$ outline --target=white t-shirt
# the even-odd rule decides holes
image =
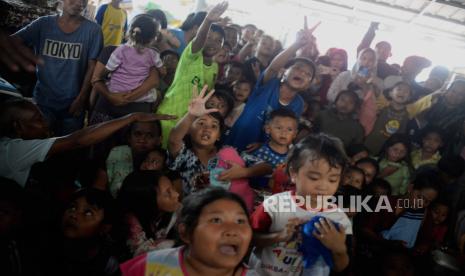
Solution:
[[[304,209],[297,205],[290,191],[274,195],[266,199],[263,203],[263,209],[259,208],[259,210],[264,210],[271,220],[271,223],[268,228],[269,233],[281,231],[284,229],[289,219],[298,217],[306,221],[310,220],[315,216],[323,216],[343,226],[347,235],[352,235],[352,225],[346,214],[340,209],[336,207],[328,211],[315,212]],[[303,262],[302,255],[298,250],[301,243],[301,237],[299,233],[295,238],[287,242],[281,242],[265,248],[256,251],[256,259],[250,265],[255,268],[259,275],[303,275]],[[321,257],[313,266],[311,275],[329,275],[330,270]],[[276,207],[279,203],[285,203],[286,209],[295,211],[291,212],[285,211],[278,211]],[[252,217],[252,224],[255,225],[254,221],[254,217],[261,217],[254,214]]]
[[[57,138],[27,140],[19,139],[13,139],[6,137],[0,138],[0,176],[14,180],[19,184],[24,187],[28,178],[31,167],[36,163],[44,161],[51,147]]]

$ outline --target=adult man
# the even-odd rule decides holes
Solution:
[[[63,11],[61,15],[44,16],[39,18],[16,33],[13,36],[32,46],[36,54],[43,60],[43,64],[36,67],[37,81],[34,91],[34,98],[56,135],[64,135],[82,128],[84,119],[84,109],[87,102],[90,90],[90,81],[95,62],[102,47],[102,33],[98,25],[84,18],[81,14],[87,4],[87,0],[63,0]]]

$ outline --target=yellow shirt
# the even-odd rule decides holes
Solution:
[[[97,12],[96,19],[97,23],[101,24],[104,40],[104,47],[111,45],[121,45],[127,25],[127,17],[126,12],[122,9],[113,7],[111,4],[106,4],[101,6]]]

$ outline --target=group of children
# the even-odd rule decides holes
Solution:
[[[168,34],[161,10],[135,16],[128,29],[125,44],[104,47],[98,58],[91,79],[93,88],[88,127],[61,138],[51,138],[43,116],[33,104],[17,99],[5,103],[1,110],[2,144],[0,149],[9,165],[1,165],[0,207],[4,217],[0,223],[1,267],[10,275],[398,275],[429,275],[441,262],[431,257],[439,251],[455,261],[454,270],[465,268],[465,192],[463,178],[465,163],[465,80],[455,79],[448,86],[416,84],[415,77],[424,67],[416,56],[408,58],[400,68],[386,63],[391,47],[387,42],[377,43],[376,49],[362,48],[352,69],[347,70],[347,52],[333,47],[324,55],[319,54],[313,33],[319,24],[309,29],[306,22],[291,45],[283,50],[280,43],[251,25],[241,27],[221,18],[229,5],[223,1],[206,13],[190,14],[182,28]],[[22,157],[11,153],[12,149],[21,150]],[[89,150],[78,152],[72,150],[89,146]],[[389,71],[389,75],[380,74],[380,68]],[[375,32],[373,24],[367,35]]]

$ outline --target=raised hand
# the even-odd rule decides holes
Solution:
[[[214,112],[218,112],[218,109],[212,108],[214,109],[207,109],[205,105],[209,98],[213,95],[215,90],[211,90],[207,95],[206,93],[208,89],[208,85],[205,85],[199,95],[197,85],[194,85],[193,88],[192,95],[192,99],[190,103],[189,102],[188,110],[189,114],[190,114],[196,117],[200,117],[200,116]]]
[[[228,7],[228,2],[224,1],[220,3],[219,3],[213,7],[213,9],[208,12],[205,19],[212,22],[216,22],[221,20],[221,15],[225,12]]]
[[[43,60],[36,56],[35,56],[33,52],[23,44],[19,38],[15,37],[10,37],[0,30],[0,63],[4,64],[11,70],[17,72],[23,70],[30,72],[34,72],[36,64],[43,65]]]

